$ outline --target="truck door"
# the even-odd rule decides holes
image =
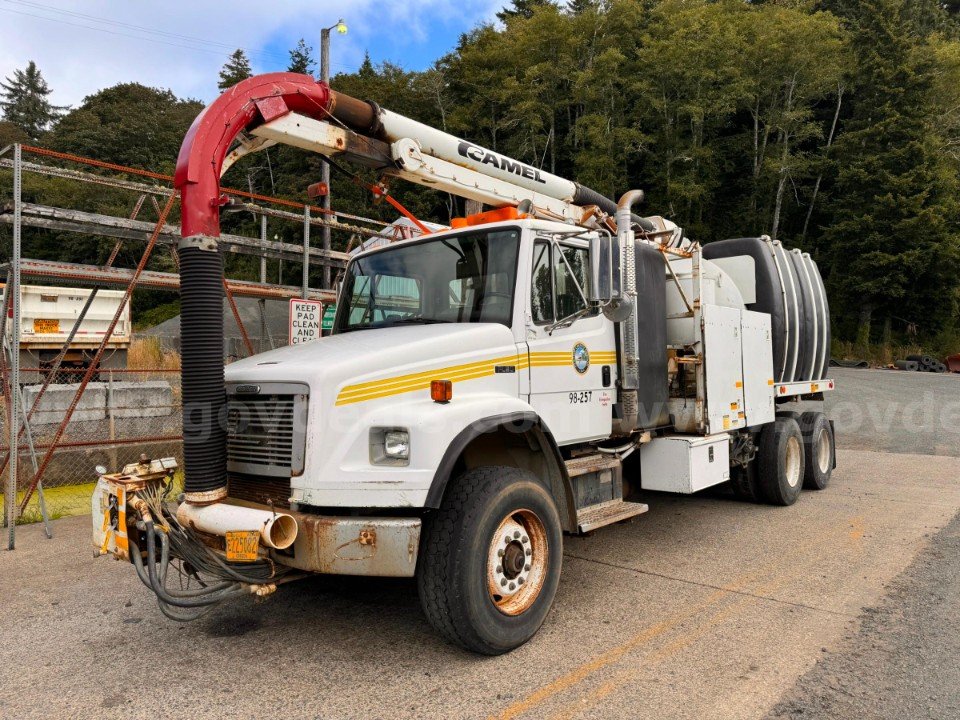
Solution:
[[[527,346],[529,357],[530,391],[529,401],[560,444],[608,437],[611,431],[616,369],[614,326],[595,309],[572,321],[561,322],[586,308],[589,259],[586,242],[569,241],[560,243],[546,239],[536,239],[533,246],[527,326]]]

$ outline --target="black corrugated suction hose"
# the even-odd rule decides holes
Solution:
[[[596,191],[576,182],[576,192],[573,199],[573,203],[580,206],[587,205],[595,205],[608,215],[615,216],[617,209],[617,203]],[[651,222],[635,214],[631,214],[631,220],[647,231],[654,231],[656,228]]]
[[[180,263],[181,325],[181,367],[183,414],[183,432],[186,493],[210,493],[226,486],[226,401],[223,356],[223,266],[221,253],[193,247],[181,247],[179,254]]]

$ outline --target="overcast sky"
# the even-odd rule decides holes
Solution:
[[[492,21],[505,0],[237,0],[168,0],[159,3],[140,0],[0,0],[0,77],[7,77],[33,59],[54,91],[51,100],[58,105],[78,105],[85,96],[107,86],[130,81],[172,90],[176,95],[209,101],[217,95],[217,73],[231,52],[239,46],[247,50],[255,73],[286,69],[289,49],[303,36],[316,50],[321,27],[334,25],[341,16],[348,26],[348,33],[331,37],[331,73],[356,70],[368,50],[374,62],[391,61],[409,69],[422,69],[455,46],[460,35],[483,21]]]

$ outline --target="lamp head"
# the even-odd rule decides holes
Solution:
[[[347,26],[343,20],[344,19],[340,19],[335,27],[337,33],[342,35],[346,34],[348,30]]]

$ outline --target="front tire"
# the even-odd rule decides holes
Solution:
[[[529,472],[512,467],[492,466],[470,469],[451,482],[440,508],[425,519],[417,577],[421,605],[432,626],[450,642],[480,654],[500,655],[527,642],[541,626],[553,602],[561,572],[562,536],[559,517],[551,493]]]

